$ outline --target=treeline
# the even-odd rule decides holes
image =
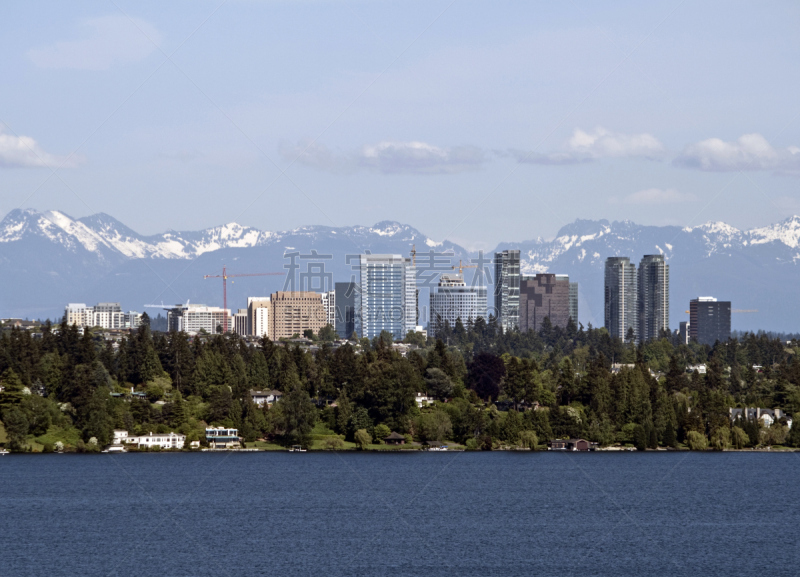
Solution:
[[[707,346],[678,344],[672,335],[639,346],[611,338],[606,330],[580,326],[552,327],[547,321],[539,333],[502,332],[493,318],[444,328],[435,340],[410,333],[405,341],[419,345],[403,356],[392,346],[390,335],[337,347],[322,339],[314,352],[298,345],[261,340],[255,347],[234,334],[190,338],[184,333],[152,333],[146,324],[116,344],[87,329],[82,336],[74,325],[45,326],[39,339],[20,329],[4,330],[0,339],[0,412],[10,449],[23,450],[35,439],[47,449],[57,440],[84,450],[95,450],[111,442],[114,427],[139,434],[175,430],[203,443],[205,425],[236,427],[247,442],[263,439],[285,444],[311,444],[313,426],[320,424],[351,441],[369,436],[375,442],[393,430],[415,440],[448,440],[483,449],[511,446],[534,447],[556,437],[582,437],[602,444],[631,443],[638,447],[678,446],[726,448],[776,444],[800,445],[800,429],[780,420],[767,429],[754,422],[730,423],[729,407],[781,408],[789,414],[800,413],[800,364],[797,346],[760,334]],[[252,402],[249,390],[281,390],[283,398],[271,408],[259,408]],[[421,391],[437,401],[430,407],[418,408],[414,398]],[[707,374],[687,373],[686,366],[706,364]]]

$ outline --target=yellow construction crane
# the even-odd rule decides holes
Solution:
[[[730,312],[735,313],[757,313],[760,312],[756,309],[734,309]],[[685,312],[686,314],[690,314],[690,310],[686,310]]]
[[[460,258],[459,260],[459,265],[457,266],[451,266],[451,269],[455,270],[456,269],[460,270],[459,271],[459,276],[460,274],[463,278],[463,269],[468,268],[478,268],[478,265],[464,265],[462,260]]]

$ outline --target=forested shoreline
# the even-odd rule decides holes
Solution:
[[[445,328],[436,340],[409,333],[404,357],[386,334],[379,339],[332,343],[330,330],[320,331],[311,344],[260,342],[250,343],[235,334],[190,336],[182,333],[151,332],[147,323],[118,342],[103,339],[102,331],[46,323],[39,336],[16,328],[3,331],[0,340],[0,412],[7,449],[15,451],[52,451],[56,446],[79,451],[96,451],[111,443],[114,428],[137,433],[177,431],[204,445],[205,426],[236,427],[248,447],[264,443],[334,449],[374,446],[393,430],[411,442],[450,441],[470,449],[539,448],[554,438],[583,438],[605,446],[619,444],[644,449],[667,448],[718,449],[775,446],[800,447],[800,432],[781,418],[768,427],[753,420],[730,422],[730,407],[778,408],[789,415],[800,414],[800,344],[752,334],[709,346],[679,344],[671,333],[641,345],[610,338],[606,330],[570,324],[565,330],[545,323],[540,333],[502,332],[492,318]],[[277,390],[284,394],[276,404],[262,408],[253,403],[250,390]],[[414,398],[420,391],[436,401],[419,409]],[[686,369],[698,365],[706,365],[706,374]],[[326,443],[320,446],[318,431],[326,431]]]

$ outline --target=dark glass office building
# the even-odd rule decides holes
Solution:
[[[335,330],[339,337],[343,339],[349,339],[355,331],[355,318],[356,314],[355,310],[356,304],[357,284],[354,282],[337,282],[335,285],[335,308],[336,312],[335,323]]]
[[[494,311],[491,311],[497,318],[499,324],[505,332],[519,327],[520,277],[520,250],[506,250],[495,253],[495,264]]]
[[[540,330],[545,317],[549,317],[551,325],[566,328],[571,314],[570,284],[568,276],[545,273],[546,274],[538,274],[533,277],[523,277],[520,284],[519,327],[521,332],[536,331]]]
[[[699,343],[713,346],[716,341],[724,342],[730,337],[731,327],[731,301],[718,301],[713,297],[699,297],[690,301],[689,337]]]

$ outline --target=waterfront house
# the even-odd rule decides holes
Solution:
[[[388,445],[401,445],[405,444],[405,437],[397,432],[393,432],[382,440]]]
[[[738,419],[759,421],[762,426],[769,427],[776,421],[783,419],[790,430],[792,426],[792,418],[784,411],[780,409],[750,408],[746,407],[744,408],[733,408],[729,409],[730,418],[733,423]]]
[[[548,450],[557,451],[588,451],[596,449],[596,444],[583,439],[556,439],[548,442]]]
[[[234,428],[214,427],[206,427],[206,438],[209,448],[218,449],[222,449],[239,448],[241,445],[241,441],[238,435],[238,429]]]
[[[122,442],[129,445],[134,445],[138,448],[143,449],[150,449],[154,448],[167,449],[174,449],[178,450],[183,449],[185,441],[185,435],[179,434],[174,432],[166,433],[154,433],[150,432],[149,434],[136,436],[126,436]],[[115,443],[117,438],[117,431],[115,431]]]

